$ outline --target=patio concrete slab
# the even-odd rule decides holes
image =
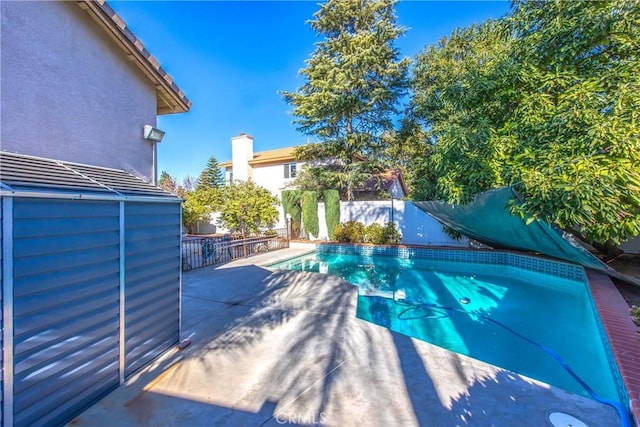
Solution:
[[[255,426],[283,424],[345,426],[457,426],[547,425],[550,412],[567,412],[591,426],[618,425],[617,414],[612,408],[482,362],[388,330],[355,317],[357,289],[336,277],[306,272],[272,271],[258,265],[273,261],[272,253],[215,268],[211,267],[186,273],[183,277],[183,336],[190,337],[193,345],[182,351],[173,350],[92,407],[72,422],[73,426],[182,426],[186,425]],[[278,251],[279,258],[294,252]]]

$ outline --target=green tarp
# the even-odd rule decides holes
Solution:
[[[465,205],[453,205],[437,201],[413,202],[417,207],[458,232],[475,240],[495,248],[520,250],[536,252],[610,273],[613,270],[587,250],[569,234],[541,220],[536,220],[527,225],[523,219],[509,212],[507,205],[510,200],[517,197],[511,187],[504,187],[487,191],[476,196],[473,202]]]

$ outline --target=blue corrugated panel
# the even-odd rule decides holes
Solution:
[[[181,265],[180,254],[180,204],[176,203],[153,204],[149,203],[125,203],[125,257],[126,261],[125,276],[125,328],[126,364],[125,375],[129,375],[155,358],[179,340],[179,278]]]
[[[4,304],[3,302],[4,288],[3,253],[3,209],[2,199],[0,196],[0,307],[2,307],[4,312]],[[0,427],[4,425],[4,403],[3,399],[4,395],[4,386],[3,382],[4,376],[3,350],[4,348],[3,337],[3,333],[0,332]],[[0,330],[4,332],[3,314],[0,318]]]
[[[66,200],[14,199],[14,425],[46,425],[63,423],[118,385],[119,269],[119,204],[114,202]]]

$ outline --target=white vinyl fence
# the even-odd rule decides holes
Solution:
[[[390,221],[395,223],[402,236],[401,244],[466,247],[470,247],[469,240],[464,237],[457,240],[446,234],[439,222],[419,209],[409,201],[395,200],[385,201],[367,201],[341,202],[340,222],[359,221],[366,226],[376,222],[383,225]],[[326,224],[324,203],[319,203],[318,208],[319,226],[319,236],[306,236],[315,239],[324,240],[328,238],[328,233]],[[209,232],[224,233],[228,231],[215,225],[220,214],[212,214],[210,223],[200,223],[198,228],[201,233],[205,230]],[[276,226],[284,228],[284,215],[280,214],[280,221]]]
[[[457,240],[451,237],[444,232],[441,224],[436,220],[419,209],[411,201],[393,200],[386,201],[369,201],[341,202],[340,222],[358,221],[366,225],[377,223],[383,225],[389,222],[393,222],[401,233],[402,237],[401,244],[466,247],[470,246],[467,238],[463,237]],[[318,238],[323,239],[328,235],[324,211],[324,203],[319,203],[319,213],[320,232]]]
[[[412,202],[399,200],[371,201],[341,202],[341,212],[340,221],[344,222],[352,220],[361,222],[366,225],[376,222],[382,225],[390,221],[394,222],[402,235],[401,243],[406,244],[465,247],[470,247],[469,239],[463,237],[458,240],[452,238],[445,233],[440,223],[436,220],[416,207]],[[198,234],[219,233],[229,232],[216,224],[220,214],[214,213],[208,223],[198,223]],[[316,239],[325,240],[328,235],[326,223],[324,202],[318,204],[319,227],[320,225],[319,236],[312,236]],[[627,253],[634,254],[640,253],[640,235],[622,243],[619,247]],[[275,228],[286,228],[282,211],[282,207],[278,206],[280,219]]]

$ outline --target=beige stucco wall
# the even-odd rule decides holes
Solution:
[[[124,169],[151,181],[153,165],[152,144],[141,137],[144,124],[156,125],[156,99],[154,86],[125,56],[104,31],[74,2],[13,2],[1,1],[0,5],[1,15],[1,122],[0,145],[3,150],[101,166]]]

